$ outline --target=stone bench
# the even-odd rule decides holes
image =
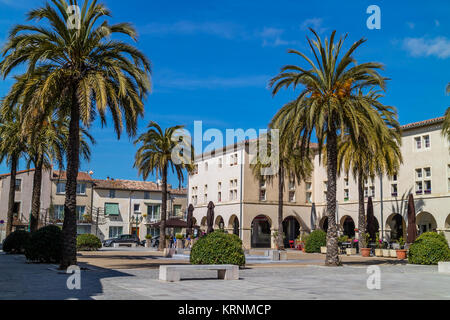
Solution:
[[[180,281],[180,271],[193,270],[218,270],[218,279],[229,280],[239,280],[239,266],[235,265],[161,265],[159,271],[159,280],[165,281],[172,282]]]
[[[450,262],[438,262],[438,272],[441,273],[449,273],[450,275]]]

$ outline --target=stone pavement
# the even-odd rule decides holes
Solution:
[[[65,299],[131,299],[135,300],[154,299],[182,300],[187,299],[225,300],[272,299],[388,299],[450,299],[450,275],[439,274],[436,266],[397,265],[379,264],[381,271],[381,290],[370,290],[365,286],[368,276],[366,266],[348,264],[343,267],[335,268],[304,264],[279,264],[252,266],[240,271],[240,281],[222,281],[216,279],[215,271],[189,273],[189,278],[176,283],[169,283],[158,281],[158,268],[108,269],[83,263],[79,264],[89,269],[81,271],[81,290],[68,290],[65,284],[69,275],[55,270],[56,266],[26,263],[24,256],[14,256],[0,253],[0,299],[44,299],[48,300]]]

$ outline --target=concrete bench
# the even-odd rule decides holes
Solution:
[[[165,281],[172,282],[180,281],[180,271],[193,270],[218,270],[218,279],[229,280],[239,280],[239,267],[236,265],[161,265],[159,271],[159,280]]]
[[[441,273],[449,273],[450,275],[450,262],[438,262],[438,272]]]

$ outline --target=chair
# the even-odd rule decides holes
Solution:
[[[294,246],[294,240],[289,240],[289,244],[290,248],[292,248],[293,250]]]

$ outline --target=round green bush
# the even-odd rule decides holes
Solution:
[[[439,261],[450,261],[450,249],[445,236],[434,232],[427,232],[418,237],[414,243],[410,245],[408,257],[408,262],[412,264],[433,265],[437,265]]]
[[[50,225],[42,228],[31,234],[30,240],[28,244],[25,249],[25,255],[28,260],[33,262],[42,263],[59,263],[61,259],[62,253],[62,244],[63,246],[62,232],[60,228],[54,225]]]
[[[95,251],[101,248],[102,244],[99,238],[96,236],[92,234],[82,234],[77,237],[77,250],[80,251]]]
[[[322,230],[314,230],[309,236],[305,244],[305,251],[308,253],[320,253],[320,247],[326,246],[326,242],[327,234]]]
[[[19,254],[24,253],[26,245],[27,245],[30,239],[30,233],[22,230],[12,232],[8,237],[7,236],[3,243],[3,251],[7,253],[14,254]]]
[[[216,231],[208,235],[199,239],[192,248],[190,256],[190,264],[229,264],[241,266],[245,266],[245,255],[242,246],[242,241],[237,235],[224,233],[225,232]]]

